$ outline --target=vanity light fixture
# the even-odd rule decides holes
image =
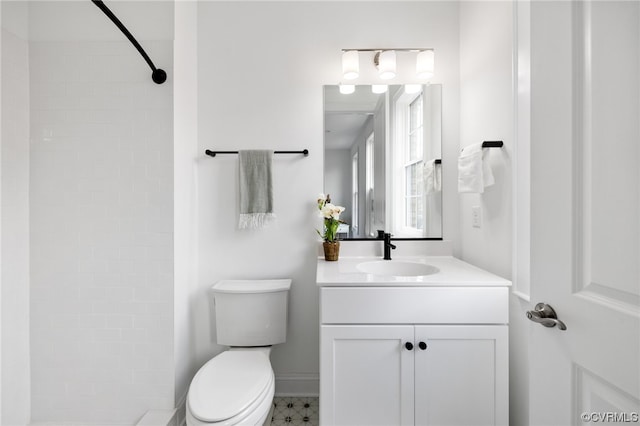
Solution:
[[[429,79],[434,76],[435,62],[435,57],[433,49],[429,49],[418,52],[416,59],[416,73],[419,78],[425,79]]]
[[[385,93],[388,89],[388,85],[372,85],[371,87],[372,93],[376,94],[380,94]]]
[[[379,77],[384,80],[393,79],[396,75],[396,52],[393,50],[385,50],[380,52],[375,56],[374,61],[375,62],[379,72]]]
[[[359,75],[359,54],[357,50],[348,50],[343,52],[342,57],[342,61],[343,77],[348,80],[356,79]]]
[[[355,89],[355,85],[347,84],[340,84],[339,86],[339,90],[341,94],[350,94],[354,93]]]
[[[404,87],[405,93],[408,94],[412,94],[419,93],[422,89],[422,85],[418,84],[406,84]]]
[[[371,52],[373,55],[373,63],[377,69],[379,78],[383,80],[388,80],[396,77],[397,71],[396,56],[398,52],[416,54],[416,66],[415,70],[417,78],[425,80],[431,79],[434,75],[435,69],[435,53],[433,48],[362,48],[360,49],[342,49],[342,64],[343,78],[347,80],[352,80],[358,78],[360,74],[359,57],[361,52]]]

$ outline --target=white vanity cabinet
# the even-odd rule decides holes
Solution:
[[[406,425],[413,424],[414,396],[414,353],[401,349],[405,342],[413,341],[414,335],[413,326],[381,326],[321,325],[320,425]]]
[[[320,282],[320,425],[475,425],[508,425],[508,281],[497,278],[498,285],[441,285],[417,282],[385,284],[380,282],[339,284],[335,282]]]

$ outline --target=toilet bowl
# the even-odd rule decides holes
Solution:
[[[186,403],[186,421],[188,426],[205,426],[258,425],[269,424],[275,387],[274,373],[270,361],[271,346],[286,342],[288,292],[291,285],[291,279],[270,280],[228,280],[220,281],[212,287],[215,311],[216,342],[231,348],[217,355],[200,368],[194,377],[189,388]]]
[[[275,387],[275,381],[269,358],[270,348],[243,348],[228,350],[218,355],[206,363],[198,372],[192,381],[188,394],[186,408],[187,426],[199,426],[264,425],[272,405]]]

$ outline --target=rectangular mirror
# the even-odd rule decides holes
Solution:
[[[333,203],[347,208],[340,218],[347,223],[339,228],[340,239],[362,239],[377,238],[379,230],[392,233],[395,238],[442,239],[442,172],[441,168],[442,98],[442,85],[425,85],[355,86],[354,93],[342,94],[338,85],[324,86],[324,192],[329,194]]]

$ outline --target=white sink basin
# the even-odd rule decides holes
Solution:
[[[360,263],[356,266],[359,271],[370,274],[384,276],[422,276],[434,274],[440,271],[437,267],[428,264],[405,261],[381,260],[379,261],[369,261]]]

